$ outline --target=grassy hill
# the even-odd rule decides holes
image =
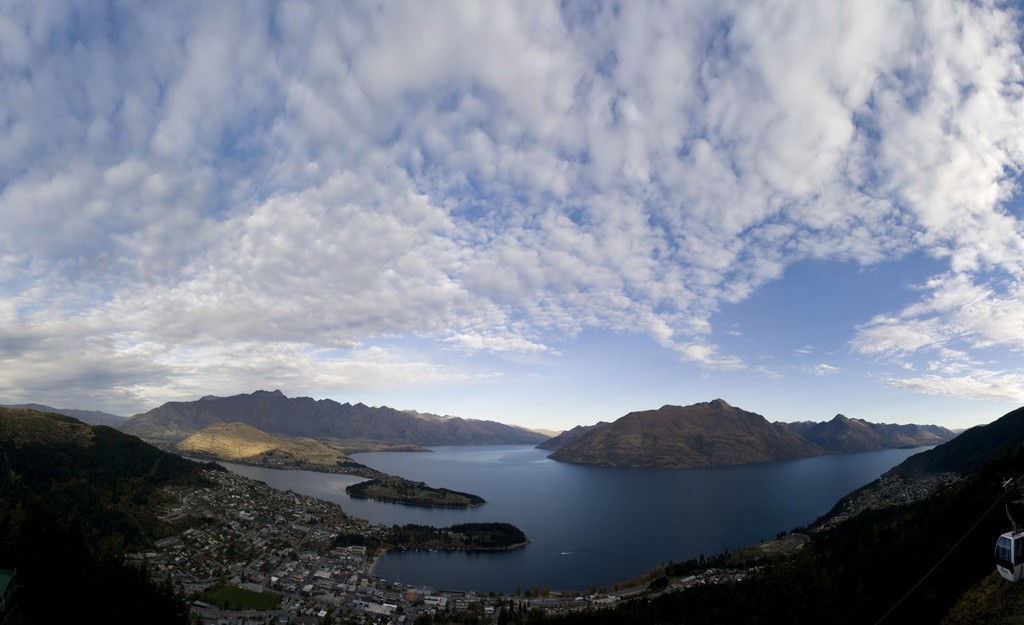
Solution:
[[[176,445],[177,450],[187,455],[215,458],[219,460],[273,466],[280,468],[298,468],[329,469],[356,464],[341,449],[316,440],[303,437],[291,437],[273,436],[250,426],[238,423],[212,425],[191,435]]]
[[[1015,584],[1009,583],[996,573],[992,572],[967,591],[954,606],[942,621],[942,625],[1024,625],[1024,584]]]

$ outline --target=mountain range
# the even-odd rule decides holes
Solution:
[[[912,456],[889,472],[899,475],[910,476],[951,472],[961,474],[972,473],[995,456],[1019,454],[1024,447],[1024,407],[1015,410],[988,424],[975,426],[963,432],[945,444]]]
[[[829,422],[776,422],[775,424],[790,430],[830,452],[858,452],[889,448],[926,446],[940,444],[957,436],[955,432],[937,425],[897,424],[879,424],[838,414]]]
[[[937,425],[877,424],[839,414],[827,422],[770,422],[761,415],[731,406],[722,399],[685,406],[666,405],[656,410],[632,412],[615,421],[578,426],[554,436],[497,422],[438,415],[302,397],[289,398],[279,391],[259,391],[227,397],[207,396],[191,402],[169,402],[128,419],[99,411],[54,408],[35,403],[10,406],[66,415],[94,425],[107,425],[170,449],[201,454],[197,446],[238,445],[240,429],[224,429],[230,424],[243,425],[271,436],[305,440],[303,457],[310,457],[308,444],[316,440],[331,443],[334,450],[358,451],[416,446],[484,444],[531,444],[552,451],[551,459],[569,463],[615,467],[683,468],[760,462],[901,447],[933,446],[953,439],[957,433]],[[258,445],[269,448],[265,440]]]
[[[578,427],[543,443],[539,447],[553,450],[549,457],[567,463],[612,467],[683,468],[776,461],[836,453],[876,450],[888,448],[936,445],[954,438],[955,432],[936,426],[874,424],[840,415],[825,423],[772,423],[760,415],[730,405],[722,399],[683,407],[667,405],[655,410],[632,412],[611,423]]]
[[[685,406],[666,405],[656,410],[632,412],[612,422],[576,427],[553,437],[527,429],[495,422],[431,414],[302,397],[289,398],[280,391],[258,391],[226,397],[208,396],[190,402],[170,402],[114,424],[121,431],[168,448],[178,448],[185,441],[200,434],[204,445],[228,444],[217,440],[228,424],[240,424],[271,436],[319,440],[351,452],[374,447],[500,444],[533,444],[552,451],[550,458],[567,463],[616,467],[683,468],[775,461],[827,454],[937,445],[954,438],[955,432],[936,426],[876,424],[838,414],[828,422],[773,423],[758,414],[731,406],[722,399]]]
[[[537,444],[546,439],[546,435],[523,428],[490,421],[449,417],[402,411],[387,407],[372,407],[361,404],[339,403],[331,399],[317,400],[307,397],[288,398],[280,391],[261,391],[227,397],[207,396],[195,401],[166,403],[147,412],[130,417],[118,427],[122,431],[165,446],[173,446],[191,435],[212,425],[234,423],[245,424],[268,434],[336,441],[358,441],[364,444],[368,441],[390,444],[412,444],[424,446],[488,444]]]

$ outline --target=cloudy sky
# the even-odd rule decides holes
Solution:
[[[615,419],[629,411],[721,399],[774,420],[826,420],[838,413],[886,423],[936,423],[954,428],[989,422],[1024,403],[1024,19],[1009,2],[793,1],[572,2],[440,0],[436,2],[20,2],[0,0],[0,400],[132,414],[175,400],[266,390],[557,429]]]

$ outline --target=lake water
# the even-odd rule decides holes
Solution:
[[[375,573],[391,581],[440,589],[512,592],[516,589],[584,590],[605,587],[643,575],[659,565],[745,547],[814,521],[846,494],[870,482],[906,458],[926,448],[833,455],[782,462],[684,470],[616,469],[579,466],[551,461],[544,450],[518,445],[504,446],[434,447],[432,453],[396,452],[356,454],[356,461],[385,472],[440,487],[481,495],[488,503],[470,510],[429,509],[348,498],[343,489],[362,478],[302,471],[284,471],[226,464],[233,471],[265,482],[271,486],[337,502],[350,514],[379,524],[415,523],[442,526],[465,522],[512,522],[526,533],[532,543],[513,552],[487,553],[393,552],[382,556]]]

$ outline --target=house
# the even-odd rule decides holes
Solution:
[[[448,601],[447,597],[443,596],[426,596],[424,600],[425,605],[441,609],[445,609]]]

